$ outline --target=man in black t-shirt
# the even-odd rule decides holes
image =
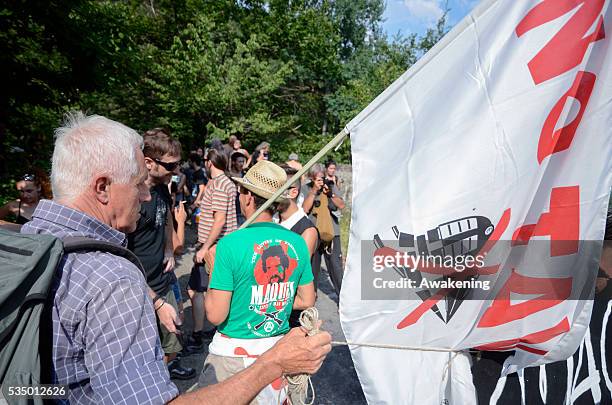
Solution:
[[[166,328],[159,320],[163,311],[169,310],[168,305],[176,313],[178,306],[173,292],[170,287],[173,280],[172,273],[175,263],[172,241],[173,221],[171,213],[172,202],[168,187],[170,181],[173,174],[177,173],[180,165],[181,148],[180,143],[163,130],[156,129],[144,133],[144,147],[143,151],[148,172],[146,183],[150,188],[151,200],[142,204],[136,230],[128,236],[128,246],[140,259],[146,272],[147,282],[156,295],[154,301],[154,306],[158,321],[158,326],[162,348],[165,354],[164,359],[168,365],[171,378],[188,379],[195,377],[195,370],[181,367],[175,356],[182,350],[182,346],[176,334]]]

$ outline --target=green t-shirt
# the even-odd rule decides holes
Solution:
[[[301,236],[272,222],[254,224],[225,236],[219,241],[209,288],[233,292],[228,317],[218,328],[219,332],[233,338],[252,339],[270,337],[286,333],[289,329],[288,321],[298,286],[307,284],[313,281],[313,277],[307,245]]]

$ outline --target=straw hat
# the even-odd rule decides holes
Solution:
[[[266,160],[263,160],[258,162],[250,168],[242,178],[238,177],[231,177],[235,182],[261,197],[268,199],[287,181],[287,176],[284,170],[276,164]],[[280,202],[286,200],[286,196],[281,196],[276,199],[276,202]]]

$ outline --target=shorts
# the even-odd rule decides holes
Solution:
[[[203,292],[207,291],[210,279],[210,275],[206,272],[206,268],[205,264],[195,264],[192,268],[190,276],[188,283],[188,289],[197,292]]]
[[[247,368],[255,360],[238,357],[231,357],[221,356],[209,353],[205,361],[198,383],[198,387],[200,388],[219,383],[228,379],[234,375]],[[298,403],[299,395],[296,390],[296,386],[286,384],[286,382],[279,378],[263,389],[248,405],[266,405],[280,403],[284,403],[285,396],[289,396],[292,400],[292,403]],[[281,391],[279,396],[279,390]]]
[[[162,349],[166,355],[177,353],[181,352],[183,348],[177,335],[168,331],[159,321],[157,318],[158,327],[161,343]],[[163,305],[170,305],[174,308],[178,316],[178,306],[175,298],[174,291],[170,288],[165,297],[167,303]]]

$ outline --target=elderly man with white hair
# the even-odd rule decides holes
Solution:
[[[78,252],[67,254],[58,269],[52,291],[52,327],[53,333],[52,372],[54,383],[68,386],[70,403],[133,404],[179,402],[227,404],[248,403],[260,390],[283,374],[312,373],[319,369],[326,354],[331,350],[329,334],[323,333],[309,338],[301,329],[294,329],[247,369],[227,381],[181,396],[173,383],[163,362],[153,305],[144,277],[136,266],[124,258],[105,252]],[[33,214],[33,219],[21,229],[24,234],[50,234],[60,238],[81,236],[125,246],[127,233],[134,231],[139,216],[140,204],[151,198],[146,183],[147,171],[142,150],[144,140],[134,130],[101,116],[87,116],[77,113],[69,115],[65,126],[57,129],[51,176],[55,201],[42,200]]]

